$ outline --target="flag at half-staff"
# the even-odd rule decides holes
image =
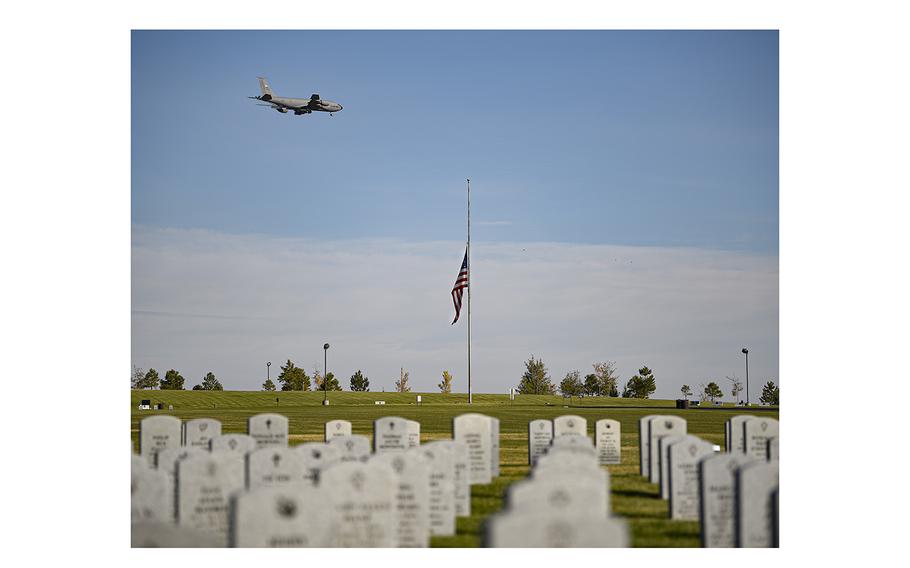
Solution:
[[[458,321],[462,305],[462,299],[465,288],[468,288],[469,283],[468,258],[467,251],[460,270],[451,293],[453,299],[455,310],[455,317],[451,325],[453,325]]]

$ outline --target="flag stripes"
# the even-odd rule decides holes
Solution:
[[[462,304],[462,300],[464,289],[469,287],[468,262],[467,250],[462,265],[452,291],[451,292],[455,309],[455,317],[451,325],[453,325],[458,321]]]

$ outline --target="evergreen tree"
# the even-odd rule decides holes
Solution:
[[[580,379],[580,375],[579,371],[575,370],[567,373],[559,385],[559,390],[562,395],[571,397],[572,396],[578,396],[585,393],[585,389]]]
[[[324,388],[329,391],[341,391],[343,390],[339,383],[339,382],[332,372],[329,372],[326,376],[326,383]]]
[[[526,369],[521,378],[516,391],[520,394],[546,394],[550,395],[555,394],[556,388],[549,376],[546,367],[540,358],[535,360],[533,354],[525,363]]]
[[[263,383],[262,388],[263,391],[274,391],[276,390],[276,386],[274,382],[269,378],[267,378],[267,380]]]
[[[715,398],[719,398],[723,396],[722,392],[720,388],[716,383],[712,381],[707,384],[704,390],[705,396],[709,398],[713,404],[714,400],[715,402]]]
[[[184,377],[175,370],[171,369],[165,373],[165,378],[160,381],[160,390],[184,390]]]
[[[160,384],[160,381],[158,373],[154,368],[150,368],[145,374],[139,388],[144,389],[152,389],[159,388]]]
[[[598,396],[602,394],[602,384],[599,377],[594,373],[586,375],[583,387],[583,392],[588,396]]]
[[[402,366],[400,373],[400,379],[395,382],[395,387],[397,392],[404,393],[410,392],[410,387],[408,386],[409,376],[409,372],[404,371]]]
[[[779,405],[779,387],[775,386],[773,381],[770,380],[764,385],[760,399],[760,402],[764,404],[775,405]]]
[[[195,384],[192,388],[193,391],[198,391],[205,390],[201,383],[196,385]]]
[[[639,370],[637,375],[633,376],[626,384],[622,396],[625,398],[635,398],[648,399],[650,395],[656,391],[656,383],[652,371],[645,366]]]
[[[364,376],[360,369],[351,376],[350,381],[350,387],[351,391],[360,392],[369,392],[369,381],[368,377]]]
[[[298,367],[289,359],[285,365],[281,366],[281,372],[278,377],[278,381],[281,385],[281,391],[310,391],[310,378],[302,368]]]
[[[450,394],[452,388],[453,376],[445,369],[442,374],[442,380],[437,386],[442,394]]]
[[[223,387],[212,372],[208,372],[205,376],[202,382],[202,390],[218,391],[222,391]]]

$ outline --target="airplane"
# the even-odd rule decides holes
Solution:
[[[312,94],[309,99],[297,98],[288,98],[275,96],[266,78],[262,77],[258,77],[260,87],[262,95],[248,98],[260,101],[268,104],[258,106],[268,106],[283,114],[292,111],[296,115],[303,115],[312,113],[314,111],[327,112],[332,116],[334,112],[338,112],[342,110],[343,106],[335,102],[321,99],[319,94]]]

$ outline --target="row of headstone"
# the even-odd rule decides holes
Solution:
[[[531,421],[528,432],[537,436],[529,436],[529,446],[542,441],[547,433],[557,432],[561,435],[551,436],[545,450],[534,458],[530,478],[510,484],[506,494],[506,505],[503,511],[490,517],[485,524],[484,545],[491,547],[624,547],[629,545],[629,532],[625,521],[610,516],[610,473],[600,466],[599,452],[585,433],[586,423],[578,421],[578,417],[560,417],[552,421]]]
[[[753,455],[733,449],[730,453],[718,454],[716,446],[697,437],[686,434],[686,423],[680,417],[653,415],[642,417],[640,423],[641,474],[659,484],[661,497],[669,500],[669,517],[675,520],[696,520],[700,522],[702,545],[706,547],[767,547],[776,545],[777,519],[776,499],[778,483],[777,436],[759,442],[760,435],[754,434],[752,447],[763,447],[763,454],[755,450]],[[749,432],[777,432],[777,421],[770,419],[754,419],[767,422],[763,429],[758,421],[751,425]],[[727,424],[733,430],[753,422],[746,419]],[[744,436],[742,447],[749,448]]]
[[[282,415],[270,413],[253,415],[248,419],[246,435],[252,442],[236,434],[223,436],[221,424],[218,420],[207,418],[195,419],[183,422],[177,417],[164,415],[146,417],[139,422],[139,452],[150,464],[154,463],[156,454],[162,450],[189,447],[208,449],[214,448],[218,449],[225,448],[235,451],[246,452],[250,443],[258,447],[288,447],[288,418]]]
[[[728,453],[735,453],[747,455],[761,459],[777,459],[777,447],[770,449],[770,441],[779,437],[779,422],[775,419],[750,415],[736,415],[725,422],[725,448]],[[769,457],[772,453],[774,457]]]
[[[157,446],[152,464],[145,457],[133,455],[132,473],[133,546],[183,546],[185,535],[203,534],[205,546],[328,546],[349,547],[428,546],[430,535],[455,535],[455,517],[470,515],[470,456],[468,445],[457,440],[442,440],[419,446],[419,423],[389,416],[374,422],[374,440],[358,435],[332,435],[327,443],[305,443],[292,448],[274,442],[276,428],[287,422],[275,421],[263,431],[254,427],[250,431],[271,436],[232,434],[211,438],[209,448]],[[485,435],[487,469],[492,472],[495,424],[490,419]],[[456,429],[464,436],[470,434],[474,422],[461,420]],[[334,423],[328,423],[327,432],[335,430]],[[152,430],[145,424],[146,436]]]
[[[587,438],[587,422],[585,418],[572,415],[566,415],[550,420],[540,419],[529,422],[528,429],[528,465],[533,465],[536,459],[547,451],[553,440],[565,436],[582,436]],[[595,445],[597,457],[601,465],[621,464],[621,426],[618,420],[602,419],[595,422]]]

